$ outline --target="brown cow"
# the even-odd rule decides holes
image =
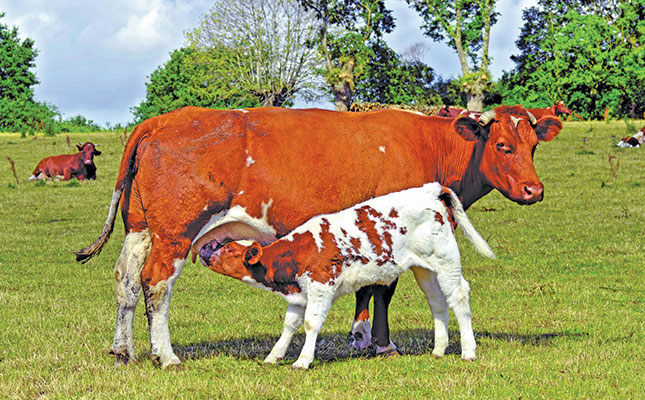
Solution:
[[[208,240],[255,239],[264,246],[283,236],[313,216],[337,211],[370,198],[435,181],[441,182],[457,191],[466,207],[495,188],[510,199],[521,204],[535,203],[543,198],[543,187],[533,166],[533,153],[539,141],[551,141],[559,132],[562,124],[557,118],[549,117],[536,121],[521,107],[500,107],[482,116],[479,123],[467,117],[452,120],[393,110],[385,110],[367,113],[344,113],[322,110],[293,110],[274,108],[223,111],[188,107],[144,121],[131,135],[125,148],[106,223],[98,239],[91,245],[76,253],[78,261],[85,262],[100,251],[112,232],[120,202],[126,233],[124,247],[115,267],[117,314],[114,342],[111,349],[119,363],[135,359],[132,325],[135,308],[143,290],[150,329],[151,355],[164,367],[181,363],[172,349],[168,327],[168,315],[172,290],[193,244],[197,249],[206,244],[198,240],[208,233]]]
[[[43,159],[38,163],[29,180],[31,181],[49,178],[68,180],[75,178],[82,180],[88,179],[92,180],[96,179],[96,167],[92,158],[101,154],[91,142],[86,143],[77,145],[78,153],[72,154],[51,156]]]
[[[563,101],[559,101],[552,106],[547,108],[541,108],[527,109],[532,114],[538,119],[547,116],[555,116],[559,118],[563,115],[568,116],[573,113],[564,105]]]

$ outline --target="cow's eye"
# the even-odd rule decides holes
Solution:
[[[512,152],[511,148],[505,144],[500,142],[501,143],[497,143],[496,148],[497,146],[497,150],[503,152],[507,154],[511,154]]]

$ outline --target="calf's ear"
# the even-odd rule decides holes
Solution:
[[[488,134],[487,129],[473,119],[469,117],[462,116],[453,121],[453,127],[458,134],[467,141],[484,140],[488,139]]]
[[[256,264],[259,262],[263,252],[262,247],[256,240],[252,244],[245,249],[243,255],[244,261],[246,265],[251,265]]]
[[[551,116],[547,116],[542,118],[536,123],[535,130],[537,137],[539,141],[547,142],[551,140],[557,136],[560,132],[562,128],[562,123],[559,118]]]

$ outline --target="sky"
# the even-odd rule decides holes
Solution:
[[[65,118],[81,115],[101,125],[126,124],[132,120],[131,109],[145,98],[147,77],[159,66],[169,60],[171,51],[184,45],[186,32],[198,25],[201,16],[208,12],[213,4],[211,0],[0,0],[0,10],[7,14],[0,22],[11,27],[17,26],[21,38],[32,38],[39,52],[36,62],[35,73],[40,82],[35,88],[36,101],[44,101],[57,106]],[[421,19],[403,0],[386,0],[387,7],[393,11],[397,28],[384,38],[396,52],[401,53],[411,45],[421,42],[427,45],[423,61],[444,78],[458,77],[460,69],[456,53],[444,44],[434,42],[423,35],[420,29]],[[515,44],[520,32],[522,9],[535,5],[537,0],[498,0],[496,9],[501,15],[491,31],[490,54],[492,58],[491,71],[495,79],[499,78],[504,70],[511,70],[514,65],[509,56],[518,53]],[[320,101],[311,105],[298,100],[295,107],[309,107],[334,108],[331,103]]]

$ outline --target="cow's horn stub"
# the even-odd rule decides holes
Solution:
[[[532,125],[536,125],[537,121],[536,117],[534,115],[527,111],[527,113],[529,117],[531,124]]]
[[[479,119],[479,124],[483,126],[487,125],[490,122],[496,118],[496,114],[494,110],[490,110],[483,113],[482,114]]]

